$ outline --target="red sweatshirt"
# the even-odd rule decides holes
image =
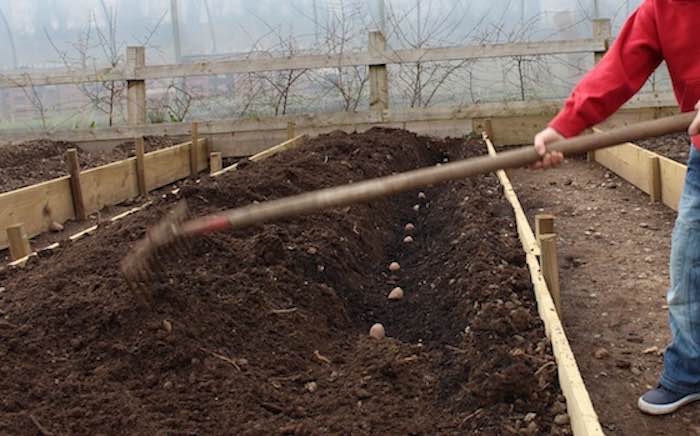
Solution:
[[[700,98],[700,0],[645,0],[636,12],[628,19],[611,48],[603,58],[581,81],[575,88],[559,114],[551,121],[550,126],[566,137],[576,136],[587,128],[604,121],[637,92],[664,59],[667,63],[673,83],[674,91],[682,112],[692,111]],[[693,137],[693,143],[700,149],[700,135]]]

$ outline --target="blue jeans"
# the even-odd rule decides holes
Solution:
[[[661,384],[668,389],[684,394],[700,392],[700,151],[691,145],[687,176],[679,207],[678,215],[673,232],[670,266],[671,286],[668,293],[669,320],[673,340],[664,354],[664,371],[661,378]]]

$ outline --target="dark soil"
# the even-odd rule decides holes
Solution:
[[[0,272],[0,434],[29,435],[44,431],[56,434],[484,434],[570,434],[570,428],[553,425],[554,416],[565,411],[551,354],[536,307],[510,211],[493,176],[484,176],[427,189],[424,201],[414,191],[388,199],[196,240],[186,256],[164,260],[162,277],[147,286],[152,303],[142,305],[121,277],[117,266],[132,245],[175,201],[172,194],[144,212],[100,229],[96,235],[61,249],[53,257],[33,259],[26,270]],[[196,215],[214,211],[483,153],[480,141],[433,140],[398,130],[375,129],[363,134],[334,133],[314,139],[304,147],[243,168],[213,181],[187,182],[181,192]],[[366,335],[374,322],[383,322],[389,339],[373,340]],[[407,292],[405,300],[390,302],[385,297],[397,283]],[[414,244],[403,244],[405,223],[416,223]],[[389,273],[387,266],[394,259],[402,264],[400,273]]]
[[[644,148],[655,152],[683,164],[688,162],[691,141],[689,135],[686,133],[679,133],[664,136],[637,141],[636,144]]]
[[[91,153],[83,150],[75,144],[67,142],[42,139],[21,144],[0,146],[0,192],[5,192],[60,177],[68,174],[65,159],[66,151],[71,148],[77,148],[81,167],[85,169],[102,165],[129,157],[134,155],[134,141],[127,141],[107,152],[99,153]],[[169,137],[145,137],[145,143],[146,153],[174,145]]]

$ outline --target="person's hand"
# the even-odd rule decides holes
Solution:
[[[536,150],[541,157],[541,160],[534,164],[531,168],[538,169],[547,169],[559,165],[564,159],[562,152],[551,152],[547,150],[547,145],[560,140],[564,140],[564,137],[554,129],[550,127],[548,127],[536,135],[534,139],[534,146]]]
[[[688,131],[691,137],[692,136],[700,135],[700,112],[698,112]],[[700,111],[700,102],[699,100],[695,107],[696,110]]]

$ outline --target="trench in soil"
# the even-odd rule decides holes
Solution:
[[[119,427],[131,433],[187,432],[255,434],[507,434],[570,434],[570,428],[553,424],[554,416],[565,411],[550,350],[536,308],[509,206],[503,199],[495,177],[483,176],[425,189],[425,200],[412,192],[363,205],[198,239],[184,257],[165,259],[161,278],[147,286],[152,304],[142,306],[118,274],[118,261],[176,199],[164,199],[143,213],[107,227],[45,259],[33,259],[26,270],[0,272],[0,311],[9,326],[0,327],[0,388],[6,394],[0,401],[0,432],[30,434],[34,430],[30,415],[55,432],[81,434]],[[244,168],[218,180],[185,184],[181,192],[196,215],[484,153],[481,141],[433,140],[397,130],[375,129],[363,134],[334,133],[317,138],[302,148]],[[379,341],[366,337],[370,326],[381,321],[389,338]],[[407,294],[403,301],[387,301],[388,292],[398,284]],[[414,243],[404,244],[404,225],[415,223]],[[401,263],[401,272],[390,273],[387,266],[393,261]]]

